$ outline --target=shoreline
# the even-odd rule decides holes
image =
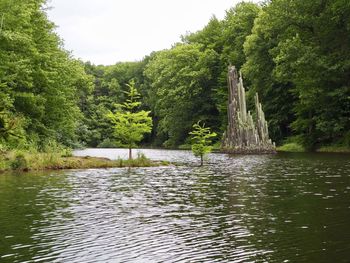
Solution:
[[[70,156],[66,157],[60,156],[50,153],[33,153],[35,154],[25,153],[27,154],[17,155],[14,157],[6,157],[0,160],[1,165],[0,168],[0,174],[13,171],[27,172],[32,171],[41,171],[79,169],[94,169],[105,168],[146,167],[152,167],[165,166],[169,165],[169,162],[163,161],[153,161],[143,156],[130,160],[119,159],[113,160],[104,157],[78,156]]]
[[[321,146],[318,148],[311,151],[306,149],[301,144],[295,143],[286,143],[276,148],[277,152],[291,152],[310,153],[350,153],[350,148],[345,146],[336,146],[332,145],[328,146]]]
[[[284,152],[289,152],[294,153],[298,152],[303,153],[350,153],[350,148],[345,147],[341,146],[340,147],[332,146],[323,146],[319,148],[312,151],[308,150],[305,149],[305,148],[298,144],[294,144],[293,142],[292,146],[290,143],[279,146],[277,146],[275,152],[271,153],[262,153],[265,154],[272,154]],[[176,150],[181,151],[191,151],[191,147],[185,147],[182,145],[178,146],[180,147],[175,148],[153,147],[138,148],[136,149],[153,150],[167,150],[172,151]],[[87,148],[75,149],[74,150],[96,149],[126,149],[128,148],[123,148],[103,147],[97,148],[91,147],[85,147]],[[228,153],[218,148],[213,148],[212,153]]]
[[[167,161],[153,161],[147,158],[143,154],[131,160],[123,159],[112,160],[108,158],[104,157],[80,156],[72,156],[70,155],[66,156],[62,153],[52,152],[45,153],[41,152],[26,152],[22,151],[18,152],[14,151],[0,153],[0,174],[13,171],[40,171],[79,169],[119,168],[130,167],[148,167],[169,166],[171,163]],[[345,147],[324,147],[314,151],[300,151],[300,148],[296,150],[294,149],[281,149],[277,146],[277,153],[316,153],[323,154],[321,153],[336,154],[350,154],[350,149]],[[225,152],[214,150],[213,153],[225,153]],[[168,150],[170,149],[154,148],[149,148],[152,149]],[[99,148],[103,150],[107,148]]]

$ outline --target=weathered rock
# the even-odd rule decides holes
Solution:
[[[222,146],[221,148],[223,152],[231,153],[250,154],[257,154],[276,153],[275,145],[269,137],[267,121],[265,120],[265,116],[258,98],[258,94],[255,95],[256,119],[255,123],[249,110],[247,113],[245,91],[241,74],[239,77],[236,69],[234,66],[230,66],[228,70],[228,86],[229,90],[228,111],[228,124],[227,129],[223,136]]]

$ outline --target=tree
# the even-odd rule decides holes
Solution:
[[[214,16],[212,16],[212,17],[208,23],[203,29],[198,31],[194,33],[191,33],[181,37],[183,42],[189,44],[199,44],[201,45],[203,50],[207,50],[211,49],[218,53],[221,53],[222,49],[222,39],[223,23],[220,21]]]
[[[283,81],[288,81],[294,84],[293,92],[299,96],[294,108],[296,118],[291,127],[301,138],[304,146],[312,149],[324,144],[339,142],[346,137],[350,128],[350,79],[349,75],[350,63],[350,7],[349,2],[341,0],[323,1],[294,1],[280,0],[271,6],[275,11],[286,29],[283,34],[279,36],[279,42],[273,53],[276,66],[274,70],[276,77]]]
[[[211,152],[212,151],[211,140],[212,138],[217,136],[216,132],[211,132],[210,128],[209,127],[205,127],[204,123],[202,127],[199,120],[197,123],[193,125],[193,130],[188,134],[192,135],[192,151],[196,157],[200,157],[201,161],[201,167],[203,164],[203,159],[206,154]]]
[[[137,143],[141,141],[145,133],[150,133],[152,129],[152,120],[149,116],[150,112],[142,110],[137,112],[136,110],[140,105],[139,98],[140,100],[140,95],[135,87],[135,83],[133,79],[126,85],[130,88],[128,92],[126,92],[127,97],[128,97],[124,103],[115,105],[119,108],[115,113],[109,112],[108,116],[111,120],[114,125],[114,134],[117,139],[124,144],[128,146],[129,150],[129,160],[133,159],[132,158],[132,147],[135,147]]]
[[[258,5],[250,2],[242,2],[231,8],[226,12],[225,20],[224,18],[223,23],[223,29],[222,34],[223,50],[221,56],[222,61],[226,65],[223,72],[225,77],[224,79],[226,82],[227,65],[232,64],[237,68],[241,68],[244,63],[245,63],[246,59],[243,48],[243,45],[247,37],[252,33],[252,29],[254,25],[254,20],[258,15],[261,9]]]
[[[274,140],[279,141],[289,135],[297,135],[305,146],[311,149],[327,143],[341,142],[349,135],[350,123],[349,119],[350,105],[349,101],[350,89],[350,79],[348,74],[350,67],[350,36],[349,32],[350,6],[348,1],[341,0],[323,1],[276,0],[270,2],[264,7],[255,21],[252,33],[246,40],[244,44],[244,49],[247,59],[242,71],[252,84],[251,88],[259,93],[265,106],[265,112],[271,128],[271,135]]]
[[[212,101],[218,112],[218,122],[214,124],[205,120],[211,126],[215,126],[220,128],[222,132],[226,129],[227,123],[227,102],[228,98],[227,87],[227,67],[231,64],[239,68],[245,63],[246,59],[243,49],[243,45],[247,36],[251,34],[255,19],[258,15],[261,9],[258,4],[242,2],[226,11],[226,17],[220,22],[214,15],[203,29],[182,37],[184,43],[200,45],[200,48],[203,52],[213,50],[216,52],[219,58],[214,65],[213,63],[210,68],[211,76],[211,80],[207,84],[213,92],[210,94]],[[202,116],[195,116],[195,119],[200,119],[204,120]],[[248,80],[248,86],[250,84]]]
[[[55,25],[49,21],[45,12],[47,4],[45,0],[19,0],[15,2],[8,0],[0,0],[1,19],[0,42],[0,112],[7,118],[6,124],[13,123],[17,118],[16,126],[18,131],[23,130],[23,141],[31,141],[40,144],[47,139],[52,139],[67,145],[74,145],[77,138],[76,133],[77,126],[82,116],[77,104],[79,90],[89,88],[90,81],[83,69],[81,62],[73,59],[69,53],[63,49],[62,41],[54,31]],[[9,144],[9,137],[0,136],[4,143]]]
[[[146,77],[150,80],[151,86],[149,91],[150,101],[155,102],[152,106],[154,113],[159,120],[157,128],[157,135],[166,141],[162,144],[167,147],[174,147],[184,142],[194,122],[199,119],[203,119],[213,127],[219,127],[218,113],[213,98],[213,72],[219,60],[218,54],[212,49],[202,51],[202,45],[198,44],[179,44],[169,50],[164,50],[157,53],[151,60],[146,68],[145,73]]]
[[[126,98],[125,90],[129,89],[127,85],[131,78],[135,80],[135,85],[141,95],[141,105],[140,109],[147,110],[149,109],[145,100],[147,97],[147,84],[145,87],[143,72],[148,60],[144,60],[137,62],[121,62],[114,65],[105,66],[103,65],[94,65],[89,62],[85,62],[85,71],[93,81],[94,85],[92,92],[82,92],[80,98],[80,108],[84,115],[84,119],[81,123],[79,129],[79,138],[82,143],[91,147],[116,147],[113,137],[113,126],[110,119],[107,117],[107,113],[115,109],[114,105],[122,103]],[[143,141],[148,139],[146,135]]]
[[[246,59],[242,69],[244,76],[251,82],[248,98],[257,92],[264,105],[264,110],[270,127],[269,131],[273,140],[279,143],[284,139],[291,134],[290,124],[294,119],[293,108],[297,97],[292,92],[293,84],[289,82],[278,80],[274,73],[275,65],[273,55],[274,48],[278,45],[279,38],[287,29],[282,26],[286,17],[281,17],[280,21],[275,14],[271,13],[270,4],[261,10],[258,16],[255,20],[251,35],[247,37],[244,43],[244,51]]]
[[[86,137],[85,142],[91,146],[96,146],[109,139],[111,125],[106,117],[106,111],[113,110],[113,103],[120,103],[125,100],[124,90],[128,81],[133,78],[142,96],[142,110],[151,109],[154,129],[148,140],[157,146],[175,147],[186,142],[193,123],[200,119],[217,132],[226,128],[227,120],[227,67],[231,63],[242,70],[247,86],[247,103],[253,106],[254,96],[257,91],[263,103],[271,138],[279,144],[289,137],[311,148],[334,143],[349,145],[350,137],[350,5],[348,0],[272,0],[258,4],[242,2],[227,11],[223,21],[213,17],[203,29],[182,37],[182,43],[175,44],[169,49],[152,53],[140,62],[124,62],[109,66],[93,66],[86,64],[87,73],[95,78],[95,89],[88,99],[82,97],[81,108],[85,116],[80,134]],[[37,27],[34,42],[30,41],[32,32],[28,18],[26,1],[19,0],[14,4],[9,0],[0,0],[0,11],[9,6],[16,8],[11,16],[6,12],[3,31],[0,35],[0,104],[7,102],[5,111],[13,111],[26,118],[27,131],[41,133],[48,129],[63,127],[61,133],[67,137],[74,126],[62,122],[62,118],[50,120],[60,108],[47,106],[62,104],[53,102],[51,97],[56,98],[57,91],[70,95],[69,90],[74,91],[74,84],[63,89],[53,73],[62,63],[54,64],[55,58],[45,62],[45,56],[56,58],[47,49],[50,43],[50,31],[45,34],[44,43],[38,42],[43,27]],[[41,58],[33,70],[30,66],[32,50],[40,50],[32,55]],[[45,79],[53,81],[52,87],[47,85]],[[69,70],[60,70],[69,78]],[[32,79],[40,79],[34,85]],[[65,101],[71,102],[69,95]],[[51,73],[42,76],[42,72]]]

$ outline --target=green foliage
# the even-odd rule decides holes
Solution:
[[[69,53],[62,48],[62,42],[54,31],[54,24],[48,21],[45,11],[46,1],[42,0],[25,1],[21,0],[15,2],[8,0],[0,0],[0,9],[3,16],[3,22],[0,34],[0,113],[0,140],[13,148],[18,147],[26,141],[34,139],[39,142],[43,139],[50,138],[66,145],[72,145],[77,141],[76,128],[82,116],[77,104],[77,97],[80,91],[91,88],[89,77],[85,73],[80,62],[72,59]]]
[[[140,111],[136,111],[140,104],[140,95],[135,87],[135,81],[130,81],[129,85],[128,83],[129,91],[125,93],[127,94],[127,98],[125,102],[117,105],[118,107],[117,111],[114,113],[111,112],[107,115],[111,120],[114,125],[114,137],[122,143],[128,146],[130,152],[129,159],[132,159],[131,152],[131,148],[134,147],[142,140],[145,133],[150,133],[152,129],[152,118],[148,116],[150,112],[142,110]]]
[[[245,63],[246,59],[243,48],[246,39],[251,33],[254,23],[254,21],[258,15],[260,11],[260,7],[253,3],[245,2],[241,2],[234,7],[226,11],[226,16],[223,22],[223,30],[222,34],[223,44],[222,60],[224,61],[226,65],[232,64],[239,68]]]
[[[99,143],[97,147],[100,148],[117,148],[123,146],[123,145],[118,144],[115,140],[108,138],[104,139],[101,143]]]
[[[290,142],[290,143],[283,144],[282,146],[277,147],[277,151],[282,152],[305,152],[306,150],[302,145],[294,142]]]
[[[213,16],[205,27],[201,30],[195,33],[188,34],[184,36],[182,36],[182,41],[185,43],[192,44],[196,43],[201,45],[203,50],[209,50],[209,49],[213,50],[218,53],[221,53],[223,47],[222,42],[222,31],[224,28],[223,26],[223,22],[218,20],[215,16]]]
[[[17,153],[14,159],[11,163],[11,168],[15,170],[23,170],[28,169],[28,163],[23,153]]]
[[[120,167],[149,167],[154,166],[154,162],[153,162],[149,159],[142,153],[137,152],[137,158],[127,160],[123,160],[119,159],[120,165]]]
[[[323,146],[316,150],[317,152],[321,152],[338,153],[350,153],[350,147],[334,145],[335,146]]]
[[[232,64],[242,69],[247,87],[248,103],[252,104],[254,93],[259,92],[269,126],[270,137],[279,144],[284,143],[286,138],[297,135],[300,139],[297,143],[310,150],[321,146],[347,140],[347,132],[350,128],[350,89],[348,72],[350,63],[349,5],[345,0],[323,1],[276,0],[268,1],[261,5],[243,2],[227,10],[223,21],[213,17],[203,29],[193,33],[189,33],[182,37],[182,43],[177,43],[170,49],[152,53],[140,62],[118,63],[112,66],[86,66],[95,77],[95,96],[86,115],[87,136],[87,144],[97,145],[108,138],[110,124],[103,116],[104,111],[114,109],[110,106],[125,100],[124,85],[134,77],[142,95],[142,106],[144,110],[151,110],[154,124],[152,134],[145,139],[158,146],[173,147],[184,144],[195,120],[202,119],[220,135],[226,129],[227,121],[227,65]]]
[[[225,19],[221,21],[213,16],[207,25],[201,30],[182,37],[183,43],[174,45],[171,49],[153,53],[140,62],[125,62],[110,66],[94,66],[89,63],[85,64],[86,72],[95,78],[94,97],[84,113],[86,119],[80,133],[87,145],[96,146],[104,141],[109,142],[111,133],[107,126],[111,127],[111,119],[107,120],[99,112],[115,110],[110,105],[119,104],[125,100],[124,86],[133,77],[142,95],[142,101],[141,108],[145,110],[151,110],[154,126],[151,135],[146,138],[147,143],[151,141],[154,145],[174,148],[180,144],[185,143],[195,121],[201,119],[221,134],[226,127],[227,118],[226,109],[227,94],[226,77],[227,65],[229,61],[239,66],[244,63],[243,43],[246,37],[250,34],[254,19],[259,11],[259,7],[251,3],[241,3],[236,7],[229,10]]]
[[[72,150],[69,148],[61,144],[57,143],[57,141],[50,139],[46,141],[45,141],[43,145],[41,147],[40,152],[51,154],[58,154],[59,156],[66,157],[72,156]]]
[[[178,148],[178,149],[183,150],[191,150],[191,145],[189,144],[181,144],[183,145],[179,145]]]
[[[209,127],[205,127],[204,123],[202,127],[199,120],[197,123],[193,125],[193,130],[189,133],[192,137],[192,151],[196,157],[200,157],[201,161],[201,165],[203,165],[203,158],[206,154],[211,152],[212,150],[211,141],[212,143],[212,138],[216,137],[218,135],[214,132],[211,132],[210,128]]]
[[[97,168],[120,167],[146,167],[164,165],[168,165],[168,162],[154,162],[147,158],[142,154],[138,154],[137,158],[129,160],[124,160],[120,159],[116,160],[110,160],[106,158],[90,157],[82,157],[62,156],[62,154],[52,152],[50,153],[20,151],[16,151],[14,152],[9,152],[4,156],[0,154],[0,173],[6,171],[11,170],[30,171],[34,170],[59,169],[76,169]]]
[[[108,112],[115,110],[115,105],[121,104],[126,98],[127,85],[131,79],[135,79],[135,84],[140,88],[140,92],[142,95],[140,108],[147,110],[145,101],[142,101],[146,94],[144,81],[143,71],[145,62],[124,62],[109,66],[97,66],[93,65],[89,62],[85,63],[85,71],[93,81],[94,85],[92,92],[81,92],[81,103],[80,108],[84,116],[78,127],[78,135],[80,140],[83,145],[87,145],[91,147],[111,147],[122,146],[122,143],[115,143],[113,137],[114,129],[110,118],[107,117]]]
[[[119,158],[116,160],[116,165],[117,163],[118,167],[147,167],[163,165],[168,165],[168,163],[166,162],[162,162],[160,163],[154,162],[149,159],[142,153],[138,152],[136,158],[126,160]]]
[[[0,110],[0,144],[6,144],[9,146],[16,147],[24,138],[23,123],[24,119],[20,117],[15,115],[10,112],[3,111],[1,112]]]
[[[272,2],[265,6],[255,21],[252,35],[248,37],[244,45],[247,58],[244,70],[253,83],[253,88],[259,91],[262,96],[265,107],[265,112],[272,128],[273,137],[283,138],[293,133],[302,136],[302,144],[309,149],[313,149],[319,146],[342,138],[350,126],[349,116],[350,110],[350,103],[349,96],[350,92],[348,72],[349,68],[350,52],[349,24],[345,21],[349,20],[350,5],[341,0],[333,1],[297,1],[280,0]]]
[[[55,25],[47,19],[45,0],[0,0],[1,17],[3,21],[0,32],[0,144],[8,149],[36,147],[39,153],[49,140],[71,147],[82,145],[95,146],[124,145],[130,147],[141,141],[159,146],[174,147],[185,144],[193,123],[200,118],[221,135],[227,125],[227,89],[226,74],[229,63],[241,68],[247,85],[248,104],[257,91],[261,98],[272,139],[278,143],[285,142],[286,138],[293,136],[300,138],[299,144],[308,149],[317,149],[324,145],[349,145],[350,115],[350,9],[349,1],[342,0],[324,1],[277,0],[267,1],[260,6],[253,3],[242,2],[227,10],[224,20],[213,17],[203,29],[183,36],[182,41],[169,49],[153,53],[138,62],[122,62],[109,66],[97,66],[72,59],[71,55],[63,49],[61,40],[54,31]],[[136,91],[132,95],[130,85],[137,86],[141,95]],[[119,144],[112,144],[114,135],[119,138]],[[150,116],[155,124],[151,132]],[[136,80],[128,86],[130,79]]]
[[[24,144],[19,148],[15,150],[11,150],[7,147],[0,144],[0,172],[3,171],[12,169],[25,171],[30,170],[56,169],[62,166],[63,159],[67,157],[71,157],[72,153],[71,149],[63,145],[58,143],[52,139],[48,139],[43,142],[39,145],[34,142],[29,141]]]
[[[243,72],[251,84],[250,90],[248,96],[252,96],[257,92],[261,99],[264,106],[264,110],[269,126],[269,131],[272,139],[278,143],[282,141],[286,136],[290,136],[292,132],[289,124],[296,119],[293,110],[296,98],[294,93],[292,93],[293,83],[278,80],[273,73],[275,64],[273,59],[272,52],[278,41],[279,36],[283,35],[284,29],[281,25],[282,21],[278,20],[276,22],[276,17],[268,13],[269,5],[260,11],[258,17],[255,19],[251,34],[247,37],[244,43],[244,52],[247,60],[243,66]]]
[[[169,50],[160,51],[151,59],[146,68],[145,73],[147,77],[151,82],[151,86],[149,92],[149,96],[151,103],[151,108],[158,120],[156,130],[158,138],[164,138],[163,146],[174,147],[184,142],[188,133],[191,129],[192,124],[197,119],[203,119],[212,126],[216,127],[219,126],[218,113],[213,100],[213,96],[214,92],[213,87],[213,71],[216,67],[219,59],[218,54],[212,49],[202,51],[202,46],[198,44],[179,44]]]

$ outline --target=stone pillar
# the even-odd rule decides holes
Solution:
[[[228,90],[229,94],[228,107],[228,122],[227,131],[223,134],[222,151],[230,153],[252,153],[256,154],[261,153],[275,153],[275,144],[269,139],[268,126],[261,104],[259,101],[258,94],[255,95],[256,119],[255,123],[249,110],[247,113],[245,92],[242,75],[240,72],[239,78],[236,68],[234,66],[230,66],[228,70]]]

